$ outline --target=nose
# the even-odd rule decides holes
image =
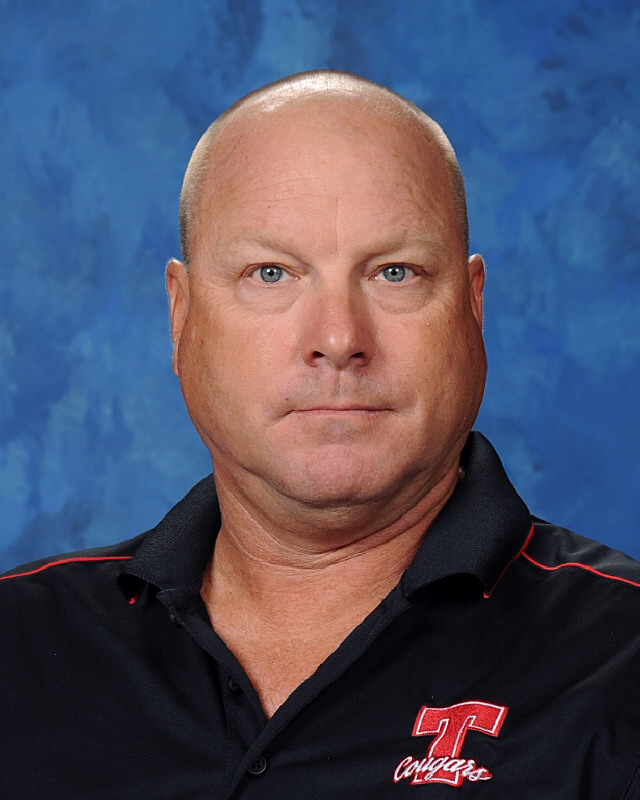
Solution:
[[[365,298],[359,288],[340,285],[314,291],[303,308],[303,333],[301,345],[303,361],[312,366],[331,365],[334,369],[342,370],[350,367],[365,366],[371,361],[375,347],[374,324]]]

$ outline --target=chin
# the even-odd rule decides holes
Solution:
[[[378,501],[393,495],[406,480],[406,475],[398,476],[388,463],[384,472],[380,468],[380,458],[376,459],[355,457],[352,452],[342,455],[334,453],[331,457],[321,456],[301,462],[290,461],[286,472],[273,476],[273,483],[281,493],[305,505],[315,508],[329,508],[350,507]]]

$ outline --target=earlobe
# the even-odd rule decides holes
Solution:
[[[175,375],[179,378],[178,359],[178,353],[180,337],[188,315],[189,303],[189,284],[188,275],[185,265],[176,259],[171,259],[168,263],[166,269],[166,287],[169,303],[170,326],[172,345],[172,367]]]
[[[482,295],[485,277],[485,270],[483,258],[478,254],[474,254],[468,260],[468,268],[469,284],[471,307],[480,329],[483,327],[483,299]]]

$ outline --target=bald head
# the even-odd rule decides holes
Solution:
[[[262,115],[295,112],[305,103],[322,103],[326,114],[331,115],[334,110],[348,108],[350,114],[369,113],[415,130],[417,136],[428,140],[438,151],[447,172],[449,201],[454,207],[458,231],[464,252],[468,252],[468,226],[463,181],[454,150],[439,125],[413,104],[393,91],[358,76],[341,72],[325,70],[297,74],[268,85],[240,99],[215,120],[198,142],[188,165],[181,192],[179,214],[181,244],[184,262],[188,267],[191,260],[198,231],[197,221],[211,181],[215,184],[217,154],[222,143],[229,145],[239,122],[258,124]],[[425,164],[425,171],[431,167]]]

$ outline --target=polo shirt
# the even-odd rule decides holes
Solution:
[[[635,560],[532,517],[505,475],[497,455],[482,435],[473,433],[462,455],[465,477],[423,539],[418,552],[396,587],[267,721],[255,691],[239,663],[211,627],[198,589],[221,520],[211,476],[201,481],[152,531],[118,545],[45,560],[15,570],[0,579],[1,723],[0,798],[196,800],[234,798],[281,800],[513,798],[544,800],[635,800],[640,797],[640,568]]]

